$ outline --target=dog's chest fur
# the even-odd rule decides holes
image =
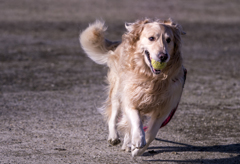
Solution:
[[[121,95],[125,96],[127,95],[130,100],[131,106],[136,109],[142,112],[143,113],[149,113],[153,111],[159,113],[164,112],[165,109],[169,109],[169,106],[172,101],[176,101],[173,99],[178,99],[179,95],[178,93],[182,92],[182,80],[181,78],[175,82],[170,79],[161,80],[159,79],[141,79],[134,76],[124,75],[125,81],[125,86],[124,83],[123,83],[119,85],[124,85],[124,89],[123,90],[125,93]]]

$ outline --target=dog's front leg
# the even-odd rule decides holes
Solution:
[[[116,121],[117,123],[117,118],[119,107],[120,106],[119,101],[114,99],[113,101],[112,99],[112,109],[110,118],[108,122],[109,130],[108,142],[112,145],[116,145],[120,143],[121,142],[118,135],[117,130]]]
[[[131,145],[132,153],[135,149],[139,149],[142,148],[146,145],[145,134],[144,129],[143,131],[143,126],[140,115],[139,111],[138,111],[134,109],[128,108],[126,111],[126,113],[130,121],[131,125],[131,132],[132,138],[131,136],[131,141],[132,147]]]
[[[159,118],[151,118],[151,119],[148,124],[148,128],[145,134],[146,138],[146,144],[143,148],[137,149],[135,149],[132,153],[133,158],[135,156],[139,156],[143,154],[146,149],[147,149],[150,144],[155,138],[159,129],[165,118],[166,117],[163,117]]]

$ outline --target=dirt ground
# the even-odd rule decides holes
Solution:
[[[206,0],[196,1],[186,0],[154,1],[136,0],[131,1],[83,0],[43,0],[39,1],[25,0],[0,0],[0,163],[155,163],[193,163],[236,164],[240,163],[240,41],[240,2],[236,0]],[[119,40],[124,32],[124,22],[132,22],[137,19],[146,17],[166,19],[170,17],[182,25],[187,34],[183,39],[183,49],[184,65],[189,70],[182,99],[178,109],[170,123],[160,130],[156,138],[143,156],[133,159],[130,153],[120,151],[120,145],[115,147],[109,146],[107,142],[108,129],[97,109],[106,96],[104,90],[107,68],[96,64],[86,57],[79,45],[78,36],[81,31],[97,18],[105,20],[109,27],[107,38],[114,40]]]

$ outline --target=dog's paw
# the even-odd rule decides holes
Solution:
[[[108,143],[114,146],[119,144],[120,142],[121,144],[121,140],[120,140],[117,132],[114,128],[114,130],[110,131],[108,138]]]
[[[137,148],[132,146],[132,152],[131,150],[132,154],[132,157],[141,156],[144,152],[146,149],[145,147],[141,148]]]
[[[131,147],[129,146],[125,146],[127,147],[122,147],[121,149],[122,151],[131,152]]]
[[[132,149],[138,148],[137,149],[143,148],[146,144],[146,142],[144,132],[142,133],[144,134],[139,133],[135,133],[132,137]]]
[[[132,155],[133,157],[142,155],[145,150],[145,148],[143,151],[143,149],[146,145],[145,135],[139,135],[138,133],[138,136],[136,132],[132,139],[132,143],[131,148]]]
[[[125,140],[124,141],[121,149],[122,151],[131,152],[131,144]],[[125,136],[125,138],[126,138],[126,137]]]
[[[133,149],[131,150],[143,148],[146,144],[145,138],[143,138],[137,142],[133,143],[132,144],[131,148]]]
[[[116,139],[110,139],[109,138],[108,143],[114,146],[119,144],[120,142],[121,144],[121,140],[118,138]]]

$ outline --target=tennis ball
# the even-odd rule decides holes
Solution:
[[[165,68],[167,64],[168,63],[163,62],[159,62],[153,59],[151,59],[151,63],[154,69],[159,70],[161,70]]]

